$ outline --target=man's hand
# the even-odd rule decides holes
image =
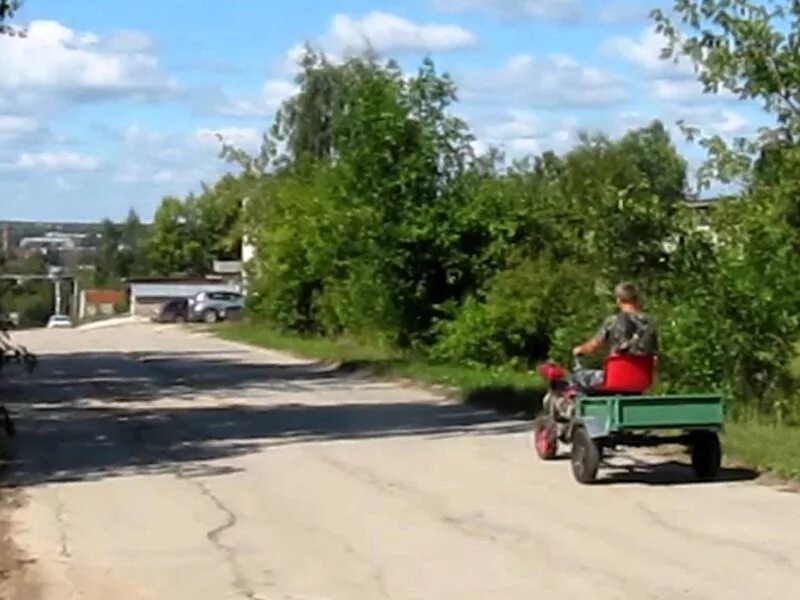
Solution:
[[[592,354],[598,350],[599,350],[602,345],[601,341],[595,338],[589,340],[585,343],[573,349],[573,355],[576,356],[587,355]]]

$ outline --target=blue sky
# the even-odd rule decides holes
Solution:
[[[161,197],[198,189],[201,181],[212,182],[228,167],[217,158],[216,132],[239,146],[255,149],[278,104],[293,92],[293,52],[307,41],[337,58],[361,51],[367,41],[383,55],[397,59],[410,71],[425,55],[432,55],[440,69],[452,74],[459,86],[461,101],[454,110],[471,124],[481,148],[497,144],[511,157],[552,149],[563,153],[575,143],[579,130],[602,131],[614,135],[659,117],[672,127],[680,118],[724,136],[752,134],[763,119],[756,110],[730,98],[703,96],[689,65],[673,65],[657,59],[661,42],[649,26],[648,11],[663,0],[295,0],[289,3],[275,0],[144,0],[119,2],[104,0],[27,0],[14,22],[29,29],[28,39],[0,37],[0,219],[94,220],[123,217],[132,206],[148,220]],[[675,139],[693,161],[700,159],[699,149],[685,144],[676,130]]]

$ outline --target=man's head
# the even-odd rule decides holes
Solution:
[[[622,282],[616,286],[614,292],[616,303],[620,308],[627,307],[637,307],[639,303],[639,293],[637,287],[632,282]]]

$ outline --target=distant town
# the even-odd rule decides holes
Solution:
[[[16,221],[0,221],[0,236],[3,257],[7,260],[31,258],[36,255],[49,256],[62,264],[68,265],[91,264],[101,236],[101,225],[96,223],[32,222]]]
[[[103,222],[97,223],[0,221],[0,267],[0,311],[7,326],[16,327],[44,326],[60,319],[70,325],[89,319],[113,316],[121,313],[151,316],[170,300],[186,300],[202,292],[217,293],[237,292],[241,290],[241,261],[211,259],[204,273],[155,276],[146,258],[145,240],[149,227],[139,221],[134,212],[124,223]],[[216,315],[207,311],[202,317],[207,319]]]

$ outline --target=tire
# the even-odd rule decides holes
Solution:
[[[203,319],[205,323],[212,324],[218,322],[219,316],[217,312],[212,309],[208,309],[203,314]]]
[[[540,459],[545,460],[551,460],[555,458],[558,450],[558,429],[557,424],[553,418],[549,416],[542,416],[537,419],[534,425],[534,447]]]
[[[698,479],[705,481],[715,480],[718,475],[721,467],[722,451],[720,442],[717,433],[713,431],[700,431],[692,434],[691,451],[691,459],[693,469]]]
[[[579,483],[586,484],[593,483],[596,479],[600,461],[600,452],[597,445],[584,427],[580,426],[575,428],[572,439],[571,461],[573,476]]]

